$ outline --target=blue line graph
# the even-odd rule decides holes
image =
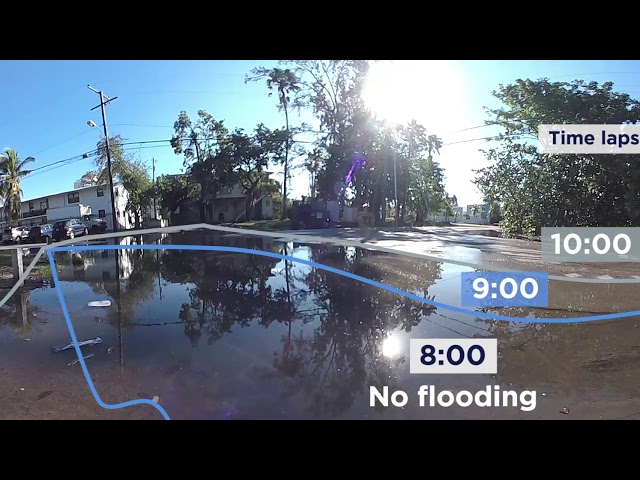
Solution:
[[[330,272],[400,295],[412,300],[440,308],[484,319],[526,323],[578,323],[636,316],[640,316],[640,310],[626,312],[571,318],[512,317],[475,311],[449,305],[412,294],[388,285],[335,268],[308,260],[260,250],[236,247],[195,245],[164,245],[149,244],[145,245],[80,245],[64,246],[51,248],[47,252],[57,292],[61,306],[79,361],[92,393],[98,404],[106,409],[116,409],[143,404],[150,405],[157,409],[166,420],[170,420],[169,415],[159,404],[148,399],[139,399],[117,404],[106,404],[100,397],[96,390],[83,358],[68,312],[57,274],[52,253],[66,251],[86,251],[123,250],[127,249],[140,250],[174,250],[211,251],[241,253],[274,258],[298,263]]]

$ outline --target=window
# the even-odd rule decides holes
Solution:
[[[271,203],[270,199],[266,199],[265,202],[265,206],[268,207],[272,204]]]
[[[29,211],[34,211],[35,209],[35,207],[34,202],[30,201],[29,204]]]
[[[73,192],[68,194],[68,203],[71,204],[75,203],[79,203],[79,192]]]
[[[104,191],[103,187],[98,187],[97,190],[97,197],[103,197],[104,195]]]
[[[98,213],[98,217],[101,218],[101,219],[106,217],[106,213],[105,210],[99,210]]]
[[[40,202],[40,209],[44,211],[45,210],[47,210],[48,206],[48,200],[45,200]]]

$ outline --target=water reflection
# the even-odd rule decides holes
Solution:
[[[333,416],[345,411],[370,383],[393,385],[395,377],[391,371],[405,362],[406,348],[400,337],[389,336],[396,331],[409,331],[435,311],[431,307],[317,268],[263,256],[223,252],[168,250],[127,250],[118,252],[121,263],[128,266],[117,282],[112,275],[116,251],[85,252],[70,256],[66,253],[58,254],[68,266],[59,269],[61,282],[84,280],[98,299],[116,299],[119,294],[121,308],[107,308],[99,320],[117,329],[120,343],[124,334],[127,351],[134,351],[141,346],[127,344],[127,330],[142,326],[180,324],[192,348],[216,345],[232,334],[246,331],[247,348],[269,348],[272,360],[256,363],[251,381],[277,385],[287,397],[303,397],[311,414]],[[378,264],[375,253],[344,247],[274,243],[263,238],[226,240],[227,245],[255,248],[307,259],[338,268],[381,282],[392,274],[394,284],[399,288],[425,295],[441,274],[440,264],[418,264],[410,273]],[[160,329],[145,329],[145,343],[152,344]],[[120,348],[124,364],[128,360]],[[235,367],[231,358],[229,368]]]
[[[608,388],[628,398],[640,395],[640,383],[634,379],[640,360],[638,319],[574,325],[544,325],[482,320],[440,309],[316,268],[268,257],[226,252],[162,250],[125,250],[113,251],[60,252],[55,254],[62,289],[79,340],[100,336],[105,342],[87,352],[96,354],[87,363],[100,394],[118,401],[157,396],[173,418],[356,418],[374,414],[368,403],[368,386],[374,385],[413,391],[426,381],[424,376],[408,374],[408,338],[496,336],[500,345],[499,376],[433,376],[427,382],[449,389],[473,389],[493,383],[514,384],[524,388],[545,388],[549,399],[563,388],[589,396]],[[217,236],[209,233],[126,240],[138,243],[224,245],[271,251],[328,265],[451,305],[460,305],[459,267],[431,262],[418,262],[399,256],[337,246],[274,242],[267,239]],[[38,338],[30,325],[35,303],[48,301],[41,291],[21,298],[16,296],[0,315],[0,322],[18,333],[31,336],[31,343],[17,341],[14,350],[27,345],[43,359],[39,372],[78,374],[68,366],[76,352],[52,354],[49,346],[68,343],[68,333],[56,305],[46,307],[53,314],[47,327],[48,339]],[[562,305],[580,304],[586,309],[629,308],[620,298],[633,298],[634,286],[579,286],[562,284],[553,289],[550,309],[496,309],[497,313],[521,316],[571,316]],[[89,301],[111,299],[111,308],[97,309],[86,306]],[[423,409],[399,414],[411,418],[425,418]],[[386,409],[380,414],[391,418],[395,411]],[[57,302],[53,289],[45,292]],[[451,409],[436,415],[455,415]]]
[[[5,306],[0,309],[0,326],[9,326],[14,332],[19,334],[23,338],[28,338],[32,330],[32,326],[31,317],[36,315],[40,308],[32,306],[30,301],[31,297],[31,292],[26,289],[21,289],[12,296]]]

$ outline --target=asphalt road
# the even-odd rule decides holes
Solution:
[[[563,276],[569,278],[592,278],[604,280],[609,279],[634,278],[640,280],[640,267],[637,263],[579,264],[575,263],[563,264],[543,262],[541,258],[541,243],[534,241],[499,238],[499,227],[460,224],[447,227],[420,227],[365,229],[351,228],[312,230],[301,230],[289,232],[302,236],[318,236],[352,240],[402,251],[420,253],[447,259],[475,264],[479,268],[488,270],[537,271],[547,272],[551,275]]]

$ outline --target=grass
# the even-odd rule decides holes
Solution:
[[[287,230],[291,229],[291,224],[290,220],[286,219],[284,220],[259,220],[240,223],[234,225],[234,226],[244,228],[249,228],[257,230],[264,230],[268,231],[275,230]]]
[[[0,250],[0,276],[12,275],[12,250]],[[51,268],[46,255],[43,255],[31,271],[31,275],[34,276],[51,277]],[[25,269],[29,265],[33,258],[33,254],[23,259]]]

